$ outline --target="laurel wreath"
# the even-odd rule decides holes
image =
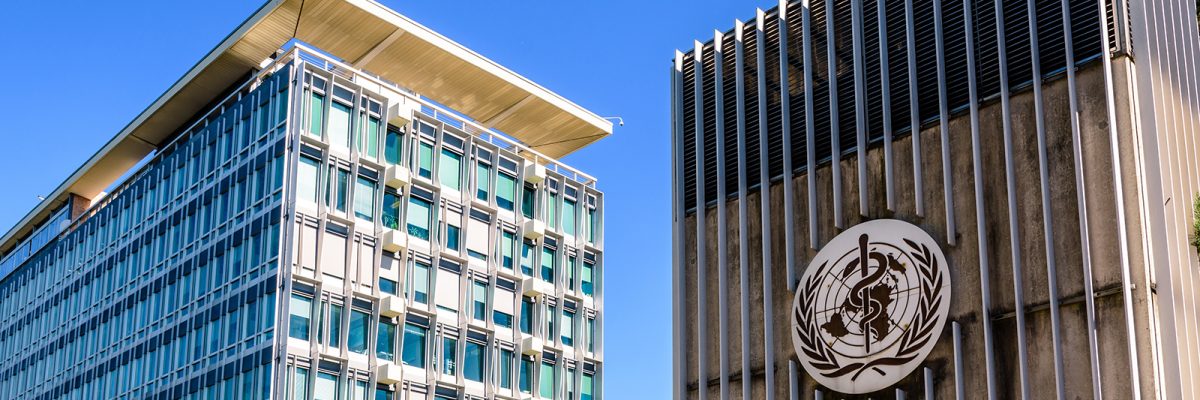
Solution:
[[[943,276],[937,273],[939,269],[938,260],[928,246],[904,239],[905,243],[914,250],[908,255],[918,263],[917,270],[920,280],[920,300],[913,322],[913,326],[905,332],[897,344],[898,349],[894,356],[876,359],[865,363],[857,362],[842,365],[827,345],[820,341],[819,328],[815,314],[817,290],[821,282],[820,278],[828,264],[827,260],[804,282],[800,294],[803,298],[794,310],[794,325],[800,341],[798,350],[808,357],[811,366],[827,377],[834,378],[853,373],[850,379],[855,380],[864,372],[881,365],[902,365],[916,358],[925,344],[934,338],[933,330],[937,325],[938,319],[935,314],[943,301],[942,293],[939,289],[942,285]]]

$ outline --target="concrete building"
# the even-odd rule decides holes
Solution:
[[[603,196],[592,177],[555,160],[611,133],[611,123],[503,67],[371,0],[272,0],[263,5],[0,239],[0,398],[11,399],[522,399],[590,400],[603,398]]]
[[[672,73],[674,220],[674,397],[696,399],[899,398],[1200,398],[1200,275],[1196,249],[1189,244],[1195,199],[1200,190],[1200,46],[1194,2],[1169,0],[963,0],[816,0],[781,3],[676,55]],[[886,388],[862,394],[833,390],[808,371],[815,355],[795,350],[793,302],[803,277],[822,265],[809,265],[842,232],[879,219],[906,221],[933,237],[947,261],[952,295],[944,329],[931,333],[936,343],[911,373],[889,377]]]

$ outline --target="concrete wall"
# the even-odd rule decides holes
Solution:
[[[1016,197],[1015,217],[1019,239],[1012,247],[1001,106],[997,99],[982,105],[979,112],[984,209],[977,210],[972,154],[970,113],[961,113],[950,121],[950,148],[940,148],[940,127],[935,124],[921,130],[923,193],[913,193],[912,137],[906,135],[894,141],[895,210],[887,210],[883,146],[874,146],[868,150],[867,216],[858,215],[859,201],[856,154],[842,157],[843,216],[846,228],[871,219],[896,218],[918,225],[941,243],[950,265],[952,296],[949,319],[962,326],[963,376],[955,376],[954,348],[949,321],[934,350],[922,365],[933,370],[935,398],[954,398],[956,380],[962,379],[966,398],[986,398],[987,390],[983,318],[992,319],[995,389],[999,398],[1020,398],[1015,290],[1024,294],[1029,380],[1033,399],[1054,398],[1055,375],[1046,244],[1052,245],[1059,293],[1065,389],[1070,398],[1092,398],[1093,389],[1085,303],[1080,219],[1086,211],[1095,297],[1100,385],[1104,397],[1125,398],[1132,396],[1131,364],[1123,294],[1115,190],[1103,70],[1096,61],[1077,71],[1084,187],[1077,187],[1066,78],[1046,82],[1043,90],[1048,159],[1051,239],[1045,236],[1033,91],[1027,90],[1012,95],[1011,104]],[[785,223],[793,224],[796,277],[800,276],[819,249],[809,249],[807,176],[794,176],[793,221],[783,219],[784,189],[778,181],[769,186],[771,259],[772,343],[764,344],[763,294],[761,192],[755,188],[748,193],[747,232],[738,232],[738,198],[726,203],[728,225],[723,232],[717,227],[716,207],[709,206],[703,215],[708,238],[704,304],[697,304],[695,214],[686,217],[684,229],[686,368],[687,398],[697,398],[700,389],[719,399],[720,342],[729,342],[730,398],[741,398],[742,386],[750,382],[753,399],[764,399],[769,390],[777,399],[790,399],[789,360],[796,360],[788,329],[793,294],[787,281]],[[1140,247],[1130,246],[1134,323],[1142,396],[1154,395],[1148,285]],[[1125,182],[1134,181],[1134,162],[1128,84],[1128,61],[1122,58],[1113,62],[1122,169]],[[833,225],[832,169],[826,164],[816,168],[817,244],[827,243],[839,232]],[[949,151],[956,232],[947,232],[941,155]],[[1129,244],[1141,244],[1138,193],[1124,191]],[[728,268],[728,332],[719,331],[718,268],[722,260]],[[977,212],[983,214],[989,286],[981,289]],[[920,368],[896,386],[913,398],[923,397],[926,391]],[[797,362],[800,398],[809,398],[818,387]],[[741,313],[740,269],[749,271],[748,316]],[[765,388],[764,350],[774,354],[775,387]],[[739,265],[739,239],[745,234],[751,255],[748,265]],[[750,348],[742,348],[742,319],[750,319]],[[706,353],[705,383],[697,382],[699,351]],[[727,259],[719,260],[716,240],[727,240]],[[1022,282],[1013,282],[1014,253],[1018,256]],[[698,312],[706,315],[706,332],[696,332]],[[881,393],[841,398],[891,398],[892,390]],[[982,311],[982,289],[990,295],[992,308]],[[916,196],[924,199],[925,215],[916,215]],[[751,370],[742,371],[742,354],[749,351]],[[1078,208],[1079,190],[1086,190],[1086,209]],[[705,349],[697,349],[698,334],[707,338]],[[947,234],[954,235],[957,245],[946,244]]]

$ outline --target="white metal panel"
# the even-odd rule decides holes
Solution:
[[[444,269],[437,268],[436,273],[435,304],[453,310],[459,310],[460,286],[460,275]]]

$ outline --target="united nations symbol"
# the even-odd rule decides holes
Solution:
[[[818,382],[835,391],[850,394],[869,393],[889,387],[912,372],[932,350],[946,322],[950,298],[949,277],[945,258],[936,242],[920,228],[900,220],[875,220],[852,227],[836,237],[816,255],[799,282],[792,309],[792,340],[800,360],[808,373]]]

